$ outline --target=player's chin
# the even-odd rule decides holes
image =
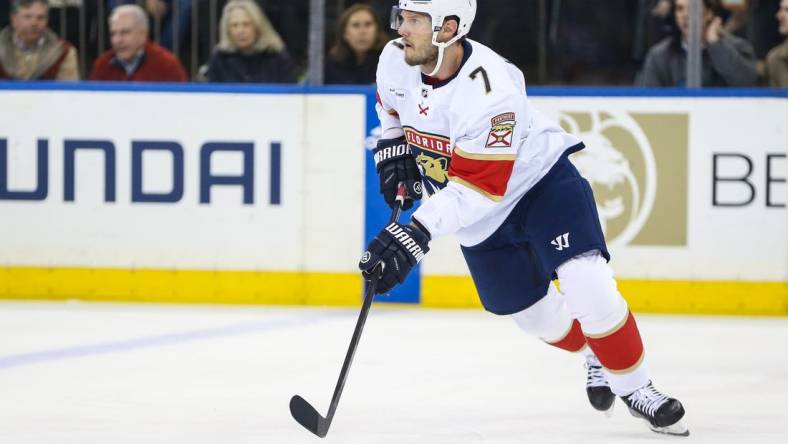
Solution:
[[[406,63],[411,66],[416,66],[421,64],[421,58],[417,56],[414,51],[411,50],[409,53],[406,48],[404,58]]]

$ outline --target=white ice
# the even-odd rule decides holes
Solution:
[[[761,318],[638,316],[655,385],[684,402],[692,436],[685,438],[656,435],[629,414],[619,400],[611,420],[590,408],[584,393],[585,372],[580,356],[553,349],[522,333],[511,320],[478,311],[448,311],[374,306],[333,424],[324,441],[310,434],[291,418],[287,405],[292,395],[300,394],[325,415],[357,315],[353,309],[0,302],[0,444],[242,443],[267,444],[298,443],[418,443],[423,444],[540,443],[788,443],[788,318]]]

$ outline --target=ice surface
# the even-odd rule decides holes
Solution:
[[[653,435],[641,421],[631,418],[619,400],[611,420],[590,408],[584,393],[585,372],[581,357],[548,347],[520,331],[512,320],[477,311],[448,311],[374,306],[330,431],[324,440],[314,437],[292,419],[287,406],[292,395],[300,394],[325,415],[357,315],[355,309],[0,302],[0,444],[242,443],[273,444],[326,442],[347,444],[410,443],[429,444],[690,442],[695,443],[788,443],[788,318],[753,318],[638,316],[655,385],[685,403],[690,439]]]

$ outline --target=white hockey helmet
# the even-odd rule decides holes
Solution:
[[[427,14],[431,17],[432,25],[432,44],[439,48],[439,58],[435,70],[429,75],[434,75],[439,69],[442,61],[445,48],[451,45],[469,33],[472,24],[475,18],[477,6],[477,0],[399,0],[397,6],[392,7],[391,22],[391,29],[398,30],[402,23],[401,11],[409,11]],[[446,19],[455,15],[459,20],[457,35],[446,42],[438,42],[438,35]]]
[[[450,42],[446,42],[447,46],[468,34],[476,14],[477,4],[476,0],[399,0],[398,5],[392,8],[391,25],[393,30],[398,30],[401,23],[400,11],[409,11],[423,13],[427,14],[431,17],[433,29],[433,42],[437,44],[437,34],[443,26],[445,19],[452,16],[456,16],[459,20],[459,25],[457,34]]]

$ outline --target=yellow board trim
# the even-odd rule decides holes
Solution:
[[[74,268],[44,268],[0,267],[0,298],[8,299],[114,301],[182,303],[211,303],[236,304],[358,306],[361,300],[363,283],[358,273],[330,273],[231,271],[102,269]]]
[[[350,273],[173,270],[77,268],[0,267],[0,299],[116,301],[178,303],[358,306],[362,296],[362,282],[358,274]],[[634,313],[646,313],[749,315],[788,316],[788,282],[689,281],[618,280],[619,288]],[[482,308],[471,278],[462,276],[422,276],[421,306],[433,308]]]
[[[639,280],[620,279],[617,286],[634,313],[700,314],[788,316],[788,282],[699,281]],[[477,308],[481,307],[474,285],[470,277],[458,276],[423,276],[422,281],[422,305],[427,307],[454,308]]]

